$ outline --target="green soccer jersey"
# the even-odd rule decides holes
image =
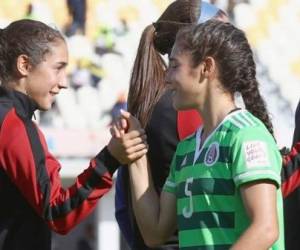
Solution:
[[[261,179],[273,181],[277,186],[277,202],[280,237],[271,249],[284,250],[283,227],[283,217],[282,198],[280,186],[281,156],[274,140],[261,121],[245,110],[238,110],[228,115],[202,144],[201,141],[201,128],[192,136],[180,142],[177,147],[171,166],[170,174],[164,186],[164,191],[173,193],[177,200],[177,217],[180,249],[189,250],[227,250],[241,235],[250,224],[249,219],[245,210],[239,190],[240,185]]]

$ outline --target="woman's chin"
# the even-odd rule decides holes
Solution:
[[[51,109],[52,105],[52,103],[45,103],[41,104],[38,104],[38,109],[42,111],[46,111]]]

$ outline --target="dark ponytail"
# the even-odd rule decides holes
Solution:
[[[250,76],[247,80],[241,79],[244,82],[239,84],[240,88],[239,87],[239,91],[241,94],[247,110],[249,111],[263,122],[270,133],[274,136],[274,133],[272,124],[269,116],[267,111],[265,102],[261,96],[258,87],[258,83],[255,77]]]
[[[272,125],[266,106],[266,104],[261,95],[259,89],[259,84],[256,77],[256,66],[253,55],[252,51],[243,33],[242,33],[245,39],[244,41],[240,41],[242,48],[244,47],[245,49],[241,51],[241,58],[237,62],[240,66],[236,68],[236,72],[231,71],[233,75],[231,76],[231,81],[234,81],[236,83],[229,85],[224,84],[232,91],[237,91],[241,93],[246,109],[262,121],[268,130],[272,135],[274,137],[273,125]],[[224,74],[224,80],[230,80],[229,74]]]
[[[199,18],[201,10],[201,0],[176,0],[170,4],[155,23],[146,27],[142,35],[138,49],[131,77],[128,98],[128,108],[131,113],[138,117],[144,127],[146,126],[153,110],[154,105],[156,104],[166,88],[165,83],[165,72],[166,66],[161,55],[170,53],[174,43],[177,32],[181,28],[196,22]]]
[[[143,127],[145,127],[152,112],[154,106],[157,102],[161,96],[165,88],[165,71],[166,67],[165,63],[159,53],[155,49],[153,44],[154,32],[155,30],[153,25],[149,25],[144,30],[140,41],[131,76],[130,83],[128,101],[128,110],[137,117],[140,121]]]
[[[260,94],[258,83],[256,77],[256,66],[253,58],[253,54],[244,32],[235,27],[231,23],[226,23],[216,20],[210,20],[205,23],[179,31],[177,38],[179,45],[183,50],[187,50],[191,53],[194,67],[198,65],[209,55],[215,59],[218,66],[219,78],[224,89],[229,91],[233,96],[235,92],[240,92],[243,98],[247,110],[263,122],[268,130],[273,135],[273,127],[269,117],[265,103]]]

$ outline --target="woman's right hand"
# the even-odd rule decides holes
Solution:
[[[139,121],[133,116],[128,112],[121,110],[121,117],[114,123],[112,125],[110,130],[112,137],[108,145],[108,149],[113,156],[122,164],[128,164],[135,161],[143,156],[147,153],[148,149],[147,138],[144,129],[142,129]]]

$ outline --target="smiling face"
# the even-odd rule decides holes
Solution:
[[[201,64],[195,67],[192,66],[191,55],[187,52],[182,50],[179,43],[176,42],[172,50],[169,60],[169,65],[166,76],[166,81],[173,93],[173,105],[175,109],[180,110],[190,109],[199,107],[202,94],[203,92],[203,84],[201,84],[203,80],[203,65]]]
[[[51,51],[45,55],[42,61],[37,65],[29,69],[22,92],[23,92],[36,102],[40,110],[49,110],[54,102],[54,97],[59,93],[62,88],[67,88],[67,84],[66,73],[65,69],[68,61],[68,52],[66,44],[64,41],[59,39],[54,43],[50,44]]]

